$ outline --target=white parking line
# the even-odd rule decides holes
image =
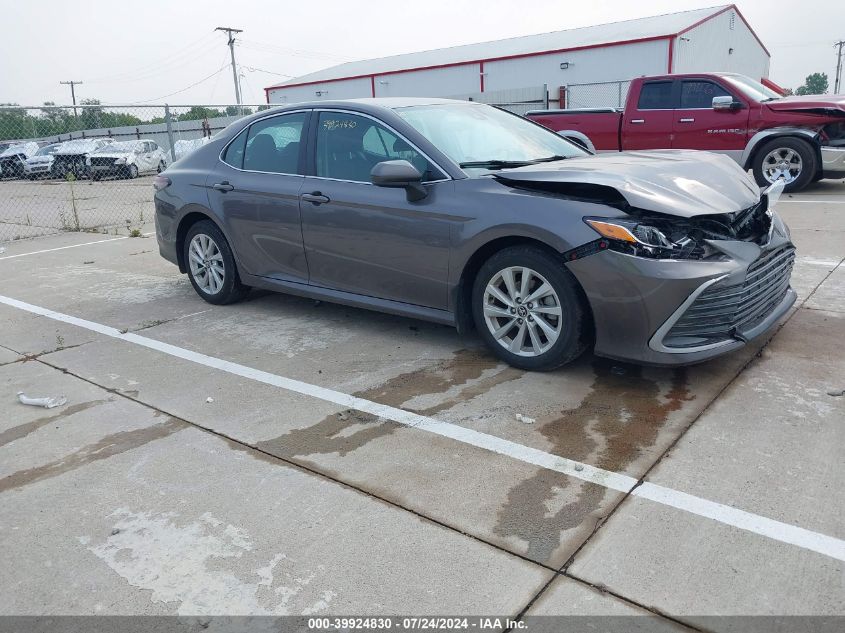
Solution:
[[[132,333],[124,333],[112,327],[65,314],[0,295],[0,303],[31,313],[69,324],[231,374],[368,413],[410,427],[432,433],[601,486],[678,509],[781,542],[791,544],[845,562],[845,541],[648,482],[638,485],[638,480],[630,476],[598,468],[484,433],[319,386],[288,378],[186,349]]]
[[[785,199],[781,198],[778,202],[778,204],[787,203],[815,204],[845,204],[845,200],[833,200],[829,201],[825,200],[818,200],[796,199]]]
[[[76,244],[30,252],[22,253],[0,257],[0,260],[4,260],[45,253],[85,246],[121,240],[130,239],[130,236],[120,236],[111,238]],[[155,234],[153,232],[141,234],[142,237],[147,237]]]

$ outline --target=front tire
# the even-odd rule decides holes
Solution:
[[[130,179],[134,179],[138,177],[139,171],[137,165],[132,164],[127,167],[127,177]]]
[[[209,220],[203,220],[192,225],[187,234],[183,246],[183,256],[190,281],[198,295],[207,302],[218,305],[233,303],[239,301],[249,292],[249,288],[241,283],[231,248],[219,228]]]
[[[762,187],[767,187],[782,179],[785,185],[784,192],[795,192],[801,190],[813,181],[818,171],[818,162],[815,150],[808,142],[798,138],[791,137],[775,138],[764,144],[755,155],[752,167],[756,182]]]
[[[505,248],[492,256],[483,265],[476,276],[472,292],[472,310],[476,327],[482,338],[495,355],[512,366],[528,370],[549,371],[575,360],[588,347],[588,315],[577,281],[565,268],[562,260],[539,247],[526,245]]]

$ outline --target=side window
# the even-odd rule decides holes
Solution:
[[[642,110],[667,109],[674,109],[672,97],[673,81],[659,81],[657,82],[648,82],[643,84],[641,90],[638,102],[637,109]]]
[[[247,170],[286,174],[298,174],[298,168],[300,144],[307,113],[294,113],[270,118],[255,123],[249,128],[243,158],[243,169]]]
[[[157,143],[150,141],[148,143],[149,147],[149,151],[154,152],[158,150],[159,148],[157,144]]]
[[[408,159],[424,176],[424,181],[435,180],[444,176],[429,163],[427,159],[406,142],[372,119],[358,115],[333,112],[320,112],[318,121],[316,158],[317,166],[317,176],[359,182],[371,182],[370,172],[377,163],[387,160]]]
[[[681,86],[680,109],[708,109],[712,108],[712,101],[714,97],[723,96],[733,96],[720,86],[710,81],[699,80],[701,81],[683,81]]]
[[[222,157],[223,161],[233,167],[239,169],[243,169],[243,163],[244,149],[248,131],[244,129],[227,148]]]

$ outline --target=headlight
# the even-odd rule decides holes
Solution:
[[[127,160],[125,157],[123,157],[115,160],[114,164],[120,164],[118,165],[126,164]]]
[[[583,220],[600,235],[607,240],[607,245],[601,247],[637,256],[653,258],[694,259],[701,258],[705,250],[699,239],[688,234],[688,227],[681,225],[671,231],[669,227],[658,226],[647,221],[643,222],[635,219],[601,218],[587,217]]]
[[[671,248],[672,244],[666,236],[657,227],[631,220],[585,218],[586,223],[604,237],[632,244],[655,248]]]
[[[90,157],[86,157],[85,161],[86,165],[90,166],[92,163],[91,159]]]

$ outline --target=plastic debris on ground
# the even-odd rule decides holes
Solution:
[[[524,415],[518,412],[515,416],[516,420],[524,423],[525,424],[533,424],[535,421],[535,419]]]
[[[22,392],[18,392],[17,395],[21,404],[32,406],[37,406],[47,408],[49,409],[65,405],[68,399],[64,396],[52,397],[28,397]]]

